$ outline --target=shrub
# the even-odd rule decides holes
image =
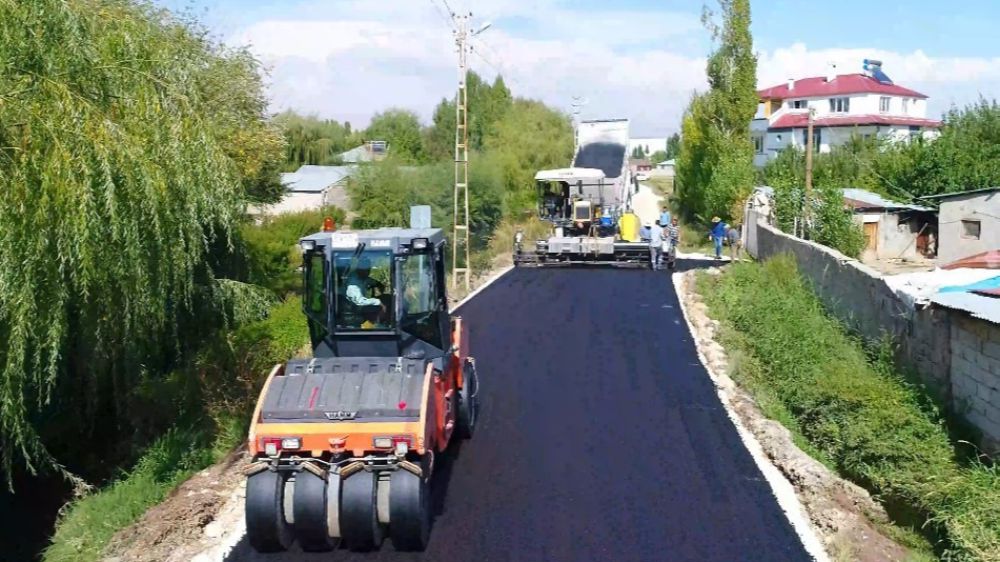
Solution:
[[[816,296],[799,275],[794,258],[781,255],[763,264],[736,264],[720,279],[703,286],[711,312],[739,335],[725,340],[753,358],[760,371],[757,382],[792,415],[800,432],[824,459],[831,461],[840,473],[873,491],[888,506],[903,506],[925,518],[930,529],[944,538],[940,546],[942,557],[953,560],[1000,560],[1000,472],[957,455],[940,414],[927,405],[926,395],[893,368],[883,345],[882,353],[868,354],[860,341],[847,333],[841,324],[827,316]]]

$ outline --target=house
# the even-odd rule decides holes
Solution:
[[[651,162],[647,159],[639,159],[631,158],[629,161],[630,168],[633,173],[642,172],[647,172],[651,170],[652,166]]]
[[[925,197],[921,199],[938,203],[939,227],[938,262],[943,264],[991,250],[1000,249],[1000,188],[994,187]]]
[[[932,256],[934,243],[937,237],[937,218],[932,208],[923,206],[894,202],[872,192],[861,189],[850,188],[842,190],[845,207],[853,212],[856,223],[860,224],[864,231],[866,242],[863,258],[871,260],[878,259],[910,259]]]
[[[675,160],[671,159],[656,164],[654,165],[650,175],[657,177],[675,177]]]
[[[829,152],[831,147],[843,144],[855,135],[867,138],[873,136],[903,141],[915,137],[936,138],[941,121],[926,118],[928,96],[896,84],[881,70],[881,62],[865,60],[863,73],[837,75],[831,72],[826,76],[794,80],[757,91],[760,101],[757,115],[751,123],[751,135],[755,150],[754,164],[761,168],[783,149],[790,146],[804,150],[807,142],[807,126],[812,111],[814,127],[813,137],[814,150],[822,153]]]
[[[281,180],[288,190],[280,202],[257,210],[258,214],[280,214],[320,208],[333,205],[346,210],[350,208],[350,200],[346,190],[346,182],[357,170],[357,166],[331,166],[303,165],[295,173],[281,173]]]
[[[341,154],[340,158],[343,164],[355,164],[376,161],[384,159],[387,154],[388,146],[387,141],[366,141],[363,145],[356,147]]]

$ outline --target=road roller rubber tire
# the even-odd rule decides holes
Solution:
[[[294,528],[295,536],[304,551],[311,552],[322,552],[331,550],[337,546],[338,540],[330,536],[327,521],[327,485],[339,485],[339,479],[335,477],[324,479],[306,470],[302,470],[297,475],[295,480],[293,509],[294,513]],[[332,508],[339,509],[339,505]]]
[[[427,546],[429,540],[432,522],[430,488],[426,477],[419,477],[405,470],[396,470],[390,477],[390,496],[389,500],[390,520],[389,530],[394,548],[398,551],[423,551]]]
[[[458,394],[457,431],[459,438],[470,439],[474,433],[479,414],[479,383],[475,363],[467,363],[463,375],[464,383]]]
[[[245,517],[248,541],[256,551],[264,553],[285,551],[292,545],[294,538],[291,526],[287,523],[283,511],[285,478],[280,472],[266,470],[248,477],[246,487]]]
[[[340,523],[342,540],[349,549],[355,551],[368,551],[377,547],[381,544],[383,536],[381,527],[378,521],[377,512],[376,478],[374,473],[365,471],[359,471],[342,480],[341,489]]]

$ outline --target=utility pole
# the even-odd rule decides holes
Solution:
[[[467,79],[468,31],[467,26],[471,14],[459,16],[452,14],[455,25],[455,38],[458,51],[458,88],[456,96],[456,123],[454,169],[455,174],[454,191],[453,257],[452,288],[457,288],[459,276],[463,276],[466,290],[470,288],[471,266],[469,256],[469,241],[468,158],[468,124],[466,83]]]
[[[487,22],[474,32],[469,32],[471,13],[459,15],[450,13],[454,26],[453,30],[458,54],[458,88],[456,96],[456,120],[454,166],[454,200],[452,288],[457,288],[460,275],[464,280],[464,286],[468,291],[471,281],[470,244],[470,217],[468,183],[468,130],[467,89],[468,55],[470,51],[469,40],[489,28],[491,24]]]
[[[813,169],[814,133],[814,122],[815,110],[811,108],[808,111],[808,116],[806,152],[804,202],[803,225],[803,233],[805,234],[812,225],[811,219],[812,211],[812,181]]]

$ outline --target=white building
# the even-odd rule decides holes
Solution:
[[[318,209],[332,205],[346,210],[350,209],[350,200],[346,190],[347,179],[356,172],[357,166],[331,166],[303,165],[295,173],[281,173],[281,181],[286,187],[287,191],[280,202],[257,209],[252,209],[250,214],[263,214],[272,215]]]
[[[829,152],[831,147],[847,142],[854,134],[866,138],[875,135],[903,141],[918,136],[934,139],[942,122],[927,118],[927,95],[894,84],[881,70],[879,61],[866,61],[866,67],[871,70],[865,73],[806,78],[760,90],[758,94],[761,101],[756,118],[751,123],[751,135],[755,148],[755,166],[762,167],[780,151],[789,146],[805,149],[809,114],[813,110],[815,151],[823,153]]]

